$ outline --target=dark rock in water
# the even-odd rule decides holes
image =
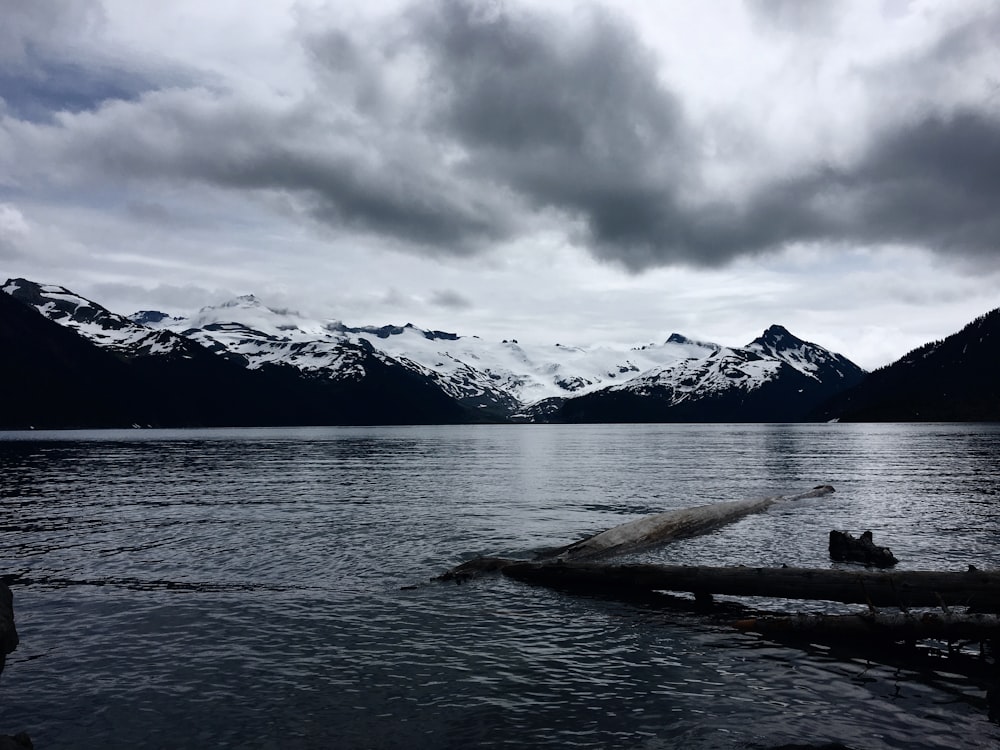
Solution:
[[[19,641],[14,622],[13,603],[13,595],[6,583],[0,582],[0,673],[2,673],[5,662],[6,655],[14,651]]]
[[[0,581],[0,673],[2,673],[7,655],[15,650],[19,642],[18,636],[14,625],[13,598],[12,592],[4,581]],[[0,735],[0,750],[33,750],[33,744],[28,735],[23,732],[13,736]]]
[[[846,532],[831,530],[829,537],[829,554],[833,560],[841,562],[858,562],[867,566],[884,567],[890,567],[898,563],[897,559],[889,548],[874,545],[871,531],[864,532],[859,539]]]
[[[0,750],[33,750],[34,746],[30,738],[27,733],[21,732],[14,736],[4,735],[0,735]]]

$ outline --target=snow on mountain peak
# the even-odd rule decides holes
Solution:
[[[304,317],[299,312],[285,308],[270,308],[253,294],[245,294],[217,305],[206,306],[190,317],[173,319],[168,327],[181,333],[195,330],[228,331],[235,335],[264,340],[305,341],[320,339],[339,338],[339,324],[326,323]]]
[[[166,313],[154,310],[141,310],[127,316],[132,322],[145,326],[153,328],[162,327],[167,324],[173,319]]]
[[[814,344],[799,339],[781,325],[772,325],[745,348],[763,356],[780,360],[812,378],[819,380],[822,368],[833,367],[839,371],[850,364],[842,357]]]
[[[120,352],[135,354],[166,353],[185,349],[191,343],[175,335],[164,336],[140,322],[112,312],[100,305],[58,285],[41,284],[23,279],[11,279],[3,287],[3,291],[23,303],[36,309],[42,315],[73,330],[101,347]]]
[[[138,325],[123,316],[112,313],[105,308],[61,286],[37,283],[21,278],[8,280],[3,287],[3,291],[23,303],[35,308],[40,313],[51,319],[77,329],[89,338],[97,335],[108,336],[109,332],[124,331],[129,332]]]
[[[668,390],[681,401],[702,392],[722,392],[730,388],[752,389],[773,379],[788,366],[820,382],[832,372],[843,378],[858,370],[851,362],[818,346],[800,340],[780,325],[773,325],[746,347],[731,348],[673,333],[664,341],[630,348],[616,345],[538,345],[509,339],[498,342],[436,330],[422,330],[412,324],[350,327],[337,320],[311,319],[292,309],[269,307],[253,294],[243,295],[217,305],[204,307],[190,317],[171,317],[159,311],[142,311],[128,318],[114,314],[64,288],[12,278],[1,289],[102,346],[133,355],[177,351],[178,342],[196,342],[213,352],[236,357],[251,369],[277,364],[335,380],[364,377],[366,363],[373,357],[390,367],[404,367],[434,381],[442,390],[464,404],[508,414],[521,407],[552,398],[577,396],[608,388],[627,387],[637,393]]]
[[[237,296],[218,305],[209,306],[201,309],[222,308],[257,308],[270,309],[255,295],[251,293]],[[277,309],[275,312],[286,312]]]

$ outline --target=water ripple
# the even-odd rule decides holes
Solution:
[[[400,428],[99,432],[0,435],[0,571],[22,574],[13,584],[22,640],[0,682],[1,729],[30,731],[38,747],[215,747],[356,748],[542,747],[561,748],[760,748],[788,742],[839,742],[859,748],[993,747],[1000,736],[993,718],[995,684],[944,659],[920,670],[890,657],[811,646],[792,648],[716,627],[682,611],[600,598],[573,597],[492,577],[460,586],[429,584],[427,579],[478,554],[527,556],[650,512],[801,490],[823,482],[837,486],[833,495],[780,506],[709,534],[646,553],[637,559],[683,564],[831,566],[826,549],[828,530],[873,531],[877,542],[891,546],[905,569],[1000,568],[1000,458],[997,426],[886,425],[679,425],[653,426]]]

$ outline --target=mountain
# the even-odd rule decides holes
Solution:
[[[173,353],[183,355],[192,353],[191,342],[169,331],[156,331],[115,313],[60,286],[39,284],[23,279],[10,279],[2,289],[9,296],[36,310],[45,317],[75,331],[101,348],[131,356]]]
[[[429,423],[469,422],[469,415],[430,380],[379,356],[371,347],[359,342],[347,352],[355,370],[342,370],[337,378],[319,378],[282,360],[251,366],[234,351],[209,349],[196,339],[164,328],[156,329],[114,313],[62,287],[13,278],[3,286],[3,331],[8,355],[2,370],[14,393],[27,388],[32,393],[31,407],[0,415],[0,426],[186,426]]]
[[[830,395],[858,382],[864,372],[845,358],[796,338],[781,326],[773,326],[744,349],[732,349],[674,334],[661,344],[652,343],[627,349],[602,346],[523,345],[512,339],[496,343],[439,331],[425,331],[414,326],[348,327],[338,321],[318,322],[290,310],[269,308],[251,294],[215,307],[206,307],[190,318],[170,318],[158,312],[159,324],[195,340],[211,350],[237,356],[251,368],[279,362],[328,378],[343,378],[358,370],[350,352],[367,343],[382,361],[398,365],[428,379],[464,407],[491,421],[765,421],[798,419]]]
[[[133,423],[147,415],[138,407],[139,396],[126,364],[113,354],[103,350],[64,327],[35,312],[6,294],[0,294],[0,348],[4,353],[0,374],[0,386],[6,396],[0,422],[4,427],[20,429],[30,428],[107,427]]]
[[[996,377],[1000,369],[1000,309],[996,309],[976,319],[961,330],[943,340],[929,343],[912,351],[897,361],[873,372],[858,386],[834,397],[812,415],[818,419],[838,419],[842,421],[1000,421],[1000,380]]]
[[[692,356],[692,348],[706,351],[717,346],[673,338],[661,345],[651,344],[624,350],[612,347],[521,344],[515,339],[496,342],[439,331],[423,330],[412,325],[349,327],[338,321],[314,321],[289,310],[269,308],[250,294],[215,307],[206,307],[190,318],[171,318],[156,312],[161,321],[150,325],[171,330],[197,341],[213,351],[237,357],[252,369],[271,363],[284,363],[321,377],[337,379],[360,373],[352,356],[359,346],[369,346],[382,361],[398,365],[429,379],[458,403],[488,419],[505,419],[529,403],[594,391],[656,367]]]
[[[548,417],[551,421],[580,422],[771,422],[801,420],[820,403],[839,391],[857,384],[864,378],[864,371],[842,356],[797,338],[776,324],[744,348],[712,347],[705,345],[700,353],[639,375],[624,383],[567,400]],[[667,341],[687,341],[675,335]]]
[[[520,344],[515,338],[498,342],[406,325],[348,327],[340,321],[313,320],[291,309],[270,307],[249,294],[182,318],[151,309],[123,317],[60,286],[13,278],[2,289],[8,296],[125,366],[126,392],[145,394],[137,422],[144,424],[355,424],[526,421],[767,421],[798,419],[825,398],[858,382],[864,373],[845,358],[799,339],[777,325],[743,348],[730,348],[673,334],[663,342],[631,347]]]

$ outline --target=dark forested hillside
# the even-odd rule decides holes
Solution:
[[[896,362],[873,372],[858,386],[835,397],[813,415],[817,419],[840,419],[844,421],[1000,421],[1000,308],[978,318],[957,333],[914,350]]]

